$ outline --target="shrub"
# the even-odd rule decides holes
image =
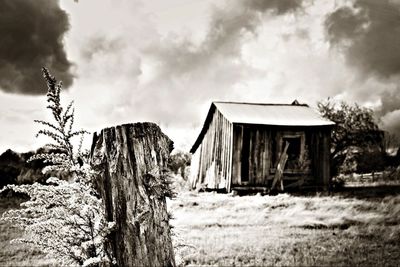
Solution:
[[[3,188],[0,192],[11,189],[17,192],[26,194],[30,196],[30,200],[22,204],[23,209],[11,210],[3,214],[2,220],[10,221],[25,230],[25,237],[14,241],[33,245],[55,258],[62,265],[78,264],[87,266],[110,265],[112,261],[112,255],[107,254],[105,244],[107,237],[115,225],[105,219],[104,206],[95,191],[91,180],[92,172],[86,161],[86,155],[80,151],[85,130],[73,131],[74,113],[72,101],[64,111],[60,101],[61,83],[57,83],[56,79],[49,73],[47,69],[43,67],[43,74],[48,86],[47,102],[50,104],[47,108],[51,110],[55,123],[39,120],[35,121],[47,127],[37,133],[50,137],[54,142],[46,146],[54,150],[49,153],[43,152],[32,156],[28,161],[41,160],[52,165],[44,166],[43,173],[54,172],[67,173],[70,177],[69,181],[63,181],[54,177],[48,179],[45,185],[37,183],[30,185],[9,185]],[[74,151],[71,139],[78,136],[82,137],[78,150]]]
[[[168,168],[175,174],[180,174],[184,180],[187,180],[188,176],[187,167],[190,166],[191,160],[191,156],[189,153],[181,152],[183,151],[179,151],[170,156],[168,163]]]

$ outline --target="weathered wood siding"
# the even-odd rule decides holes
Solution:
[[[233,130],[233,156],[232,179],[232,185],[266,185],[271,165],[271,132],[267,127],[247,125],[234,125]],[[246,170],[243,170],[243,162],[246,161]],[[247,151],[244,149],[247,145]]]
[[[193,190],[194,189],[197,187],[199,174],[200,162],[201,148],[201,144],[193,154],[191,158],[191,163],[189,177],[190,186]]]
[[[192,185],[204,184],[208,188],[212,189],[225,188],[229,191],[232,166],[232,125],[216,108],[209,123],[207,131],[200,146],[196,150],[194,154],[198,159],[198,163],[193,164],[191,169],[192,173]]]
[[[300,140],[300,160],[306,162],[302,169],[285,169],[283,178],[287,185],[294,181],[292,180],[304,179],[306,183],[312,183],[325,188],[329,185],[330,175],[330,127],[295,127],[234,124],[233,129],[232,181],[232,187],[239,186],[265,186],[270,185],[282,150],[282,138],[298,137]]]
[[[315,185],[322,187],[326,190],[329,185],[330,181],[330,147],[331,143],[330,137],[331,129],[328,127],[323,128],[322,127],[309,130],[309,134],[311,139],[310,151],[312,154],[312,174],[314,179]]]
[[[267,187],[271,185],[285,140],[297,139],[299,141],[293,141],[299,148],[299,161],[291,161],[284,170],[283,179],[285,186],[300,180],[302,185],[310,185],[327,188],[330,181],[330,135],[331,127],[289,126],[277,126],[246,124],[232,124],[215,108],[207,117],[207,128],[203,128],[204,136],[193,154],[190,178],[192,188],[203,185],[210,189],[220,189],[225,188],[228,192],[235,187]]]

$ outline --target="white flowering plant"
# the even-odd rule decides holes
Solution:
[[[87,154],[81,152],[82,140],[86,131],[73,131],[74,113],[72,101],[64,111],[60,101],[60,95],[62,84],[57,82],[47,69],[43,68],[43,74],[48,86],[47,101],[56,123],[39,120],[35,121],[47,127],[39,131],[37,135],[44,135],[50,137],[54,142],[48,146],[57,152],[39,154],[32,156],[29,160],[40,159],[50,164],[44,168],[42,172],[58,171],[67,172],[71,178],[67,181],[52,177],[47,180],[47,184],[35,183],[31,185],[9,185],[3,188],[0,192],[8,190],[26,194],[31,198],[27,202],[21,203],[21,209],[10,210],[2,214],[1,220],[9,221],[23,229],[25,233],[23,237],[12,241],[30,244],[38,248],[43,252],[54,258],[60,265],[107,266],[114,265],[113,257],[107,251],[106,246],[107,238],[114,228],[116,223],[106,221],[104,205],[93,187],[91,168],[87,162]],[[72,144],[71,139],[78,136],[82,137],[76,153]]]
[[[84,178],[85,173],[80,171],[80,170],[77,166],[81,167],[83,165],[85,157],[81,150],[84,135],[88,133],[86,130],[73,131],[74,115],[73,101],[71,101],[65,110],[62,108],[60,95],[62,87],[62,82],[57,83],[56,79],[49,72],[45,67],[42,71],[48,87],[47,100],[48,104],[47,108],[51,110],[55,123],[51,123],[43,120],[34,120],[35,122],[47,127],[38,131],[36,137],[43,135],[49,137],[53,140],[53,143],[45,145],[57,153],[40,153],[33,156],[27,161],[42,159],[45,163],[51,163],[43,171],[46,173],[54,170],[68,172],[76,179]],[[76,137],[80,136],[80,143],[75,154],[74,149],[72,142],[72,138]]]

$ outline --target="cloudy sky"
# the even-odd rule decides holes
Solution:
[[[174,140],[176,148],[188,150],[194,141],[212,100],[289,103],[296,99],[315,107],[317,101],[330,97],[374,108],[382,128],[400,134],[400,0],[245,0],[241,1],[181,0],[0,0],[0,153],[9,147],[21,152],[36,148],[47,141],[33,137],[40,126],[33,124],[33,119],[51,119],[45,109],[46,87],[39,70],[45,65],[64,85],[64,101],[75,100],[76,114],[76,126],[94,132],[108,126],[137,121],[154,121]]]

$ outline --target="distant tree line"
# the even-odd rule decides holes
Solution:
[[[51,149],[45,146],[34,151],[30,151],[25,153],[19,153],[9,149],[4,152],[0,155],[0,189],[4,186],[8,184],[32,184],[35,182],[43,183],[50,177],[56,175],[53,171],[45,174],[42,173],[42,169],[52,163],[45,163],[43,159],[38,159],[27,162],[29,158],[36,154],[47,153],[57,153],[58,151],[54,149]],[[57,176],[63,178],[64,175],[60,173],[57,173]]]

